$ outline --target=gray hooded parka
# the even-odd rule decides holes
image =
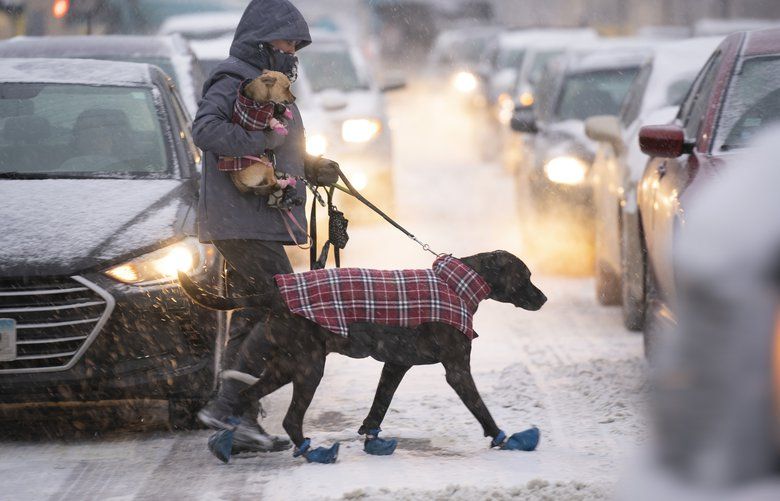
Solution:
[[[304,176],[305,141],[303,124],[297,105],[290,106],[294,118],[288,123],[289,134],[286,138],[273,132],[258,131],[250,132],[231,122],[233,108],[242,80],[257,78],[264,69],[277,70],[267,52],[260,50],[260,43],[279,39],[297,41],[299,49],[311,43],[308,25],[299,11],[288,0],[252,0],[239,23],[228,59],[218,65],[204,86],[202,100],[193,123],[193,135],[196,145],[204,151],[204,159],[198,213],[199,238],[203,242],[236,239],[250,239],[293,243],[283,222],[280,210],[267,207],[267,198],[239,192],[232,182],[228,173],[219,171],[217,165],[219,156],[261,155],[265,149],[273,149],[276,155],[278,170],[297,176]],[[304,207],[293,208],[294,217],[305,227],[306,223]],[[290,223],[298,244],[307,242],[305,233]],[[299,194],[305,197],[305,187],[300,182],[297,188]]]

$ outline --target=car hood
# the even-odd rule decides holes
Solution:
[[[183,237],[188,230],[187,218],[195,193],[194,183],[174,180],[52,179],[42,180],[0,180],[0,218],[2,229],[0,240],[0,276],[37,276],[70,275],[107,267],[158,247],[168,241]]]

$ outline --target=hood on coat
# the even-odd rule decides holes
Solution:
[[[252,0],[246,9],[237,27],[234,39],[230,51],[230,55],[246,62],[257,68],[266,69],[271,69],[266,55],[260,52],[259,43],[277,40],[287,40],[298,41],[298,50],[312,43],[308,25],[300,11],[288,0]]]

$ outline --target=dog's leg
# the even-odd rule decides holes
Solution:
[[[489,436],[494,439],[502,432],[497,426],[480,395],[473,380],[470,370],[469,358],[463,361],[443,363],[446,371],[446,380],[455,391],[466,406],[483,427],[484,436]]]
[[[379,438],[378,435],[381,430],[380,426],[386,414],[395,392],[410,366],[385,363],[370,412],[357,433],[366,436],[364,447],[365,452],[372,455],[392,455],[397,445],[397,441],[393,439],[388,440]]]
[[[380,378],[373,403],[370,411],[359,430],[358,433],[362,435],[366,434],[369,430],[379,429],[391,402],[395,392],[410,366],[397,365],[389,363],[385,363]]]

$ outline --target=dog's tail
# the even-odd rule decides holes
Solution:
[[[250,307],[264,306],[263,295],[256,295],[240,297],[223,297],[209,292],[196,283],[188,276],[180,271],[178,275],[180,284],[186,295],[196,303],[206,308],[221,311],[226,311],[240,309]]]

